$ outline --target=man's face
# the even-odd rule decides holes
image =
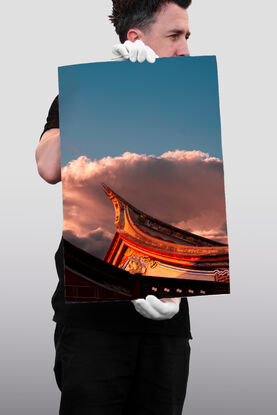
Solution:
[[[146,30],[142,32],[141,40],[148,46],[155,51],[159,57],[185,56],[189,56],[188,39],[190,35],[189,27],[188,14],[186,9],[180,7],[174,3],[168,3],[156,14],[154,23],[149,26]]]

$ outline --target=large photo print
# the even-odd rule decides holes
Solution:
[[[230,292],[228,240],[227,232],[216,57],[212,56],[199,57],[159,58],[155,64],[123,62],[102,62],[59,67],[59,95],[63,212],[63,236],[65,275],[65,302],[118,301],[144,297],[149,294],[154,294],[159,298],[197,296],[216,294],[226,294]]]

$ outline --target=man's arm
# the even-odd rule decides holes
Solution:
[[[36,159],[38,172],[41,177],[46,181],[51,184],[55,184],[61,181],[61,166],[60,143],[60,132],[59,128],[52,128],[44,132],[38,145],[36,149],[35,157]]]

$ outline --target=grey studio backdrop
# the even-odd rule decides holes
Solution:
[[[189,298],[193,339],[191,343],[191,364],[187,395],[183,413],[189,415],[274,414],[276,409],[276,291],[276,203],[276,146],[274,142],[276,97],[274,58],[275,49],[273,28],[275,24],[274,1],[245,1],[237,3],[219,0],[194,0],[189,10],[192,35],[189,43],[192,55],[217,55],[219,71],[221,118],[231,267],[231,295]],[[57,283],[54,257],[62,232],[62,184],[50,185],[41,179],[36,171],[35,152],[50,104],[58,92],[57,77],[57,66],[94,61],[108,60],[112,57],[111,46],[119,40],[106,16],[111,12],[111,0],[73,2],[48,0],[47,2],[26,0],[5,3],[1,26],[1,106],[1,355],[1,386],[0,413],[5,415],[58,414],[59,392],[54,379],[53,313],[50,302]]]

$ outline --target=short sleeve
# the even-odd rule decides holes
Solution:
[[[54,128],[59,128],[59,97],[58,94],[52,103],[50,108],[48,114],[45,126],[40,138],[41,140],[42,135],[48,130]]]

